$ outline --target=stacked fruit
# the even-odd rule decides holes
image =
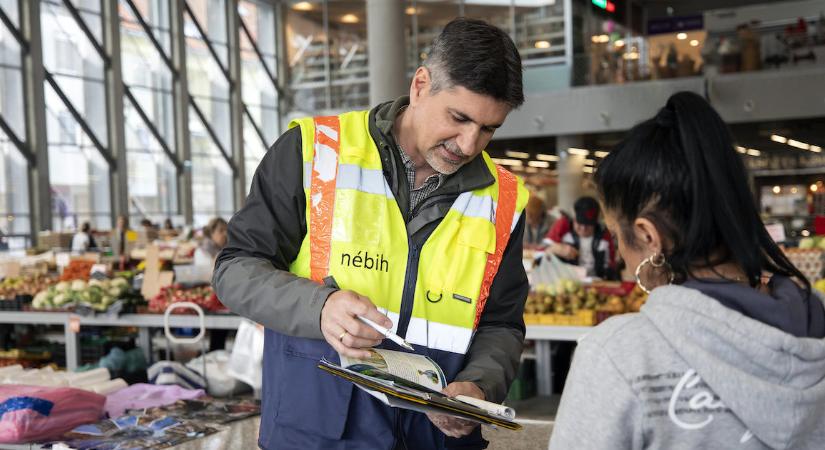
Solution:
[[[52,276],[42,275],[27,275],[19,277],[9,277],[0,282],[0,299],[13,299],[18,296],[23,295],[28,295],[33,296],[37,293],[45,289],[56,282],[56,278]]]
[[[214,312],[220,312],[226,310],[225,306],[219,301],[211,286],[208,285],[190,288],[185,288],[180,285],[174,285],[161,289],[163,290],[150,300],[148,308],[150,312],[157,313],[163,313],[170,304],[181,302],[191,302],[198,305],[207,311]],[[176,309],[175,313],[186,313],[192,311],[185,309]]]
[[[595,311],[602,317],[629,312],[638,312],[648,296],[636,285],[627,295],[622,295],[622,289],[604,287],[595,285],[584,286],[574,280],[558,280],[555,284],[542,284],[536,285],[533,291],[529,293],[525,307],[525,314],[542,315],[552,314],[559,315],[576,315],[583,311]]]

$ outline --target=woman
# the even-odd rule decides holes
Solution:
[[[91,226],[89,222],[84,222],[82,225],[81,230],[73,236],[71,249],[73,253],[82,253],[97,248],[97,245],[91,232]]]
[[[210,220],[207,225],[203,228],[203,238],[198,248],[195,253],[194,260],[195,265],[202,266],[208,265],[211,269],[214,265],[214,261],[221,249],[226,245],[227,237],[227,222],[219,216]]]
[[[580,341],[562,398],[550,443],[550,449],[685,449],[689,448],[764,449],[822,449],[825,438],[825,312],[821,299],[811,294],[809,284],[776,246],[762,224],[747,182],[745,167],[736,152],[725,124],[703,98],[691,93],[677,93],[655,117],[635,127],[598,168],[595,177],[606,220],[629,267],[635,267],[639,285],[653,291],[639,314],[620,315],[600,325]]]

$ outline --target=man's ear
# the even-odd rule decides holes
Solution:
[[[635,220],[633,224],[633,230],[637,243],[643,248],[648,255],[657,255],[663,251],[664,244],[661,236],[655,225],[647,218],[640,217]]]
[[[432,82],[429,71],[426,67],[420,66],[416,71],[411,82],[409,95],[410,99],[410,105],[411,107],[415,106],[422,97],[429,95]]]

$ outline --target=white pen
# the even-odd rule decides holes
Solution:
[[[402,338],[393,333],[392,331],[362,316],[355,316],[364,323],[380,333],[400,346],[411,351],[415,351],[415,349],[407,342]]]

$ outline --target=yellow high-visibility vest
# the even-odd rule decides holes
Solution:
[[[411,249],[403,216],[383,174],[380,154],[369,132],[369,111],[357,111],[336,116],[297,119],[289,127],[300,126],[303,145],[304,183],[306,202],[307,233],[296,258],[290,265],[290,272],[320,282],[328,275],[333,275],[340,287],[367,297],[397,325],[399,321],[404,287],[408,277],[415,277],[414,301],[405,338],[409,343],[434,349],[464,354],[468,348],[511,233],[527,203],[529,193],[520,179],[493,163],[485,151],[481,156],[496,180],[491,186],[459,194],[445,217],[421,247]],[[415,256],[419,257],[418,272],[407,274],[408,258]]]

